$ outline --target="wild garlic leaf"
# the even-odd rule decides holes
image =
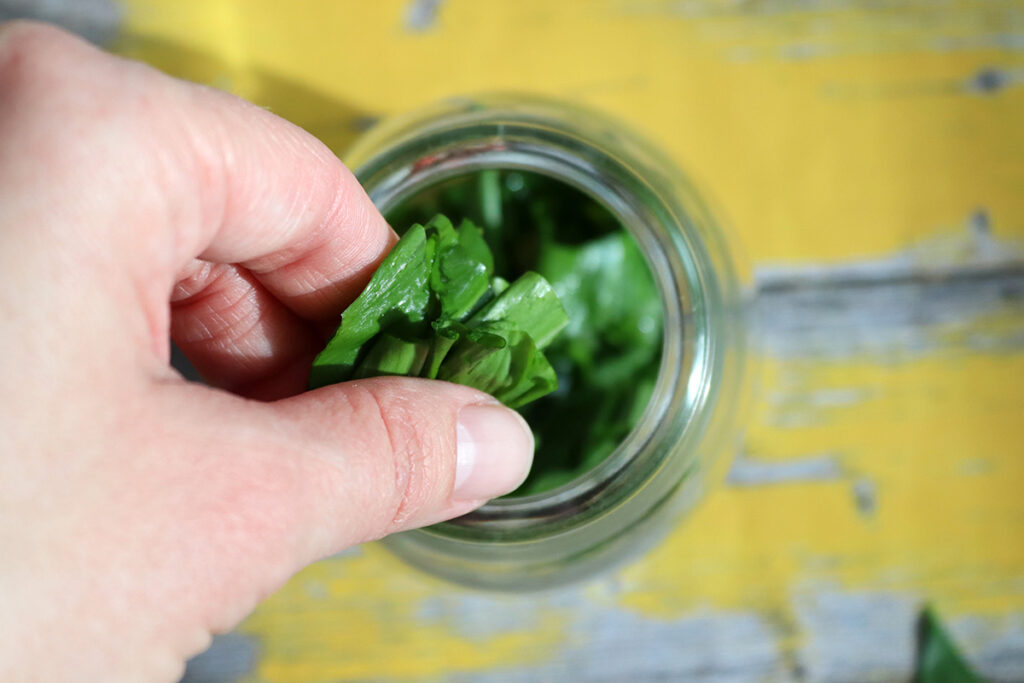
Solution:
[[[353,375],[354,379],[385,375],[416,376],[420,374],[430,351],[429,341],[406,341],[388,334],[380,334],[371,344],[368,352],[355,369]]]
[[[431,379],[436,379],[441,365],[454,345],[459,339],[465,328],[461,324],[449,321],[438,320],[431,324],[434,330],[427,359],[420,376]]]
[[[427,230],[437,230],[437,252],[430,278],[430,286],[439,300],[442,318],[452,320],[462,320],[472,309],[474,305],[487,291],[493,272],[493,261],[478,228],[465,220],[457,232],[445,216],[437,216],[426,225]]]
[[[334,338],[314,362],[310,384],[314,387],[349,379],[383,375],[421,376],[469,385],[489,393],[512,407],[521,406],[556,389],[558,378],[541,351],[569,321],[548,282],[535,273],[526,273],[511,284],[493,275],[494,259],[479,229],[471,221],[463,221],[457,230],[445,216],[437,215],[423,226],[414,225],[400,240],[371,279],[366,289],[342,315],[342,323]]]
[[[473,320],[481,322],[510,321],[531,337],[539,348],[545,348],[569,322],[566,312],[552,288],[544,278],[534,272],[526,272],[506,289],[490,304],[473,316]]]
[[[438,374],[438,378],[475,387],[487,392],[510,407],[518,407],[553,390],[558,383],[553,370],[530,336],[509,321],[485,322],[460,338]]]
[[[399,241],[378,267],[364,291],[344,312],[341,323],[335,335],[314,361],[309,381],[310,389],[350,379],[363,346],[385,327],[400,334],[412,334],[424,325],[432,299],[427,283],[433,261],[434,242],[427,239],[425,228],[414,225]]]
[[[946,631],[933,608],[927,607],[921,615],[919,622],[917,659],[914,683],[981,683],[983,679],[974,672],[963,657]]]

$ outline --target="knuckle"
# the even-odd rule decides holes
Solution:
[[[291,191],[295,194],[288,198],[294,209],[286,219],[283,229],[291,233],[288,246],[274,252],[246,262],[245,266],[251,270],[262,274],[277,273],[282,275],[289,296],[300,297],[329,284],[322,276],[311,280],[309,275],[297,281],[294,275],[319,264],[315,260],[323,258],[322,252],[325,245],[337,236],[337,226],[361,226],[364,217],[348,214],[348,188],[342,184],[343,170],[336,160],[334,164],[326,163],[317,165],[315,182],[303,183]],[[346,243],[344,257],[348,257],[347,249],[358,249],[361,245],[361,235],[354,235]],[[318,214],[311,230],[307,227],[310,213],[319,213],[316,207],[329,207],[322,215]]]
[[[66,45],[75,40],[65,32],[52,26],[38,22],[23,20],[16,20],[0,23],[0,76],[5,82],[10,81],[15,85],[24,80],[19,76],[29,76],[40,67],[45,67],[50,58],[61,53]]]
[[[66,35],[63,31],[48,24],[36,21],[23,19],[15,19],[7,21],[0,22],[0,46],[6,50],[15,47],[23,47],[58,38]]]

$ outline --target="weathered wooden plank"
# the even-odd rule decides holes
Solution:
[[[1024,91],[1018,75],[1024,66],[1024,2],[898,0],[867,6],[846,2],[681,2],[677,0],[526,0],[510,3],[457,0],[423,4],[392,0],[370,3],[306,0],[287,13],[273,0],[178,2],[131,0],[124,3],[128,34],[122,38],[122,49],[184,76],[210,81],[293,117],[342,145],[334,126],[366,116],[403,112],[455,93],[503,90],[555,95],[598,107],[634,126],[695,175],[730,217],[755,263],[835,263],[859,257],[880,257],[954,229],[982,209],[996,237],[1024,236],[1024,195],[1018,188],[1024,173]],[[319,95],[295,107],[282,83]],[[429,21],[408,18],[429,4]]]
[[[801,284],[799,280],[777,281],[762,289],[758,299],[755,333],[765,352],[771,356],[839,359],[859,356],[891,361],[924,353],[951,350],[998,353],[1018,351],[1024,347],[1024,330],[1016,319],[1024,304],[1024,266],[986,272],[977,271],[954,273],[939,277],[911,277],[874,280],[850,280],[840,277],[811,284]]]

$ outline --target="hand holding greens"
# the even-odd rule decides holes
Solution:
[[[557,389],[557,376],[542,351],[569,322],[565,311],[548,282],[534,272],[526,272],[511,284],[494,275],[494,259],[478,227],[466,219],[456,229],[446,217],[440,214],[423,225],[416,224],[407,231],[377,269],[363,293],[343,312],[341,325],[325,349],[315,358],[310,378],[310,388],[376,375],[403,375],[445,380],[481,389],[511,407],[520,407]]]

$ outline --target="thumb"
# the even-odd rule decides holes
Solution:
[[[322,467],[304,468],[316,481],[309,482],[311,492],[323,492],[324,497],[295,519],[309,527],[295,531],[309,536],[310,560],[348,546],[465,514],[490,499],[511,492],[523,482],[532,464],[533,435],[523,418],[488,395],[467,387],[438,381],[393,377],[380,377],[334,385],[268,405],[292,436],[291,457],[318,460]],[[295,501],[301,508],[307,502]]]
[[[10,500],[29,500],[25,519],[40,516],[30,524],[0,530],[26,540],[8,574],[31,574],[46,593],[29,593],[10,614],[31,615],[29,633],[60,633],[66,621],[78,640],[93,662],[130,660],[136,651],[148,653],[148,660],[187,657],[207,647],[209,633],[229,630],[270,593],[305,565],[354,544],[466,513],[489,499],[515,489],[526,476],[532,460],[533,438],[523,418],[485,394],[469,388],[434,380],[386,377],[334,385],[272,403],[252,401],[180,379],[140,386],[131,378],[117,388],[125,394],[106,394],[101,383],[94,404],[104,409],[84,419],[61,415],[58,424],[76,427],[73,459],[57,460],[54,447],[26,460],[29,474],[18,478],[30,493]],[[136,645],[128,648],[108,634],[117,632]],[[64,615],[96,615],[95,620],[64,619]],[[119,644],[116,652],[106,650],[111,641]]]

